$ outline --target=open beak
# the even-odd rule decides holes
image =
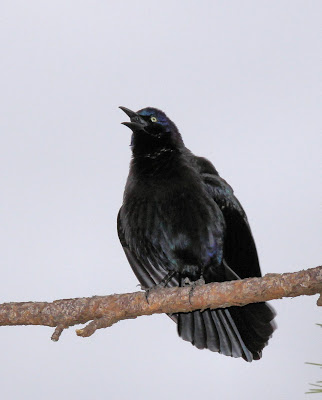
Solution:
[[[144,130],[144,129],[147,125],[147,123],[140,115],[133,111],[125,107],[120,106],[119,108],[127,114],[130,118],[131,122],[122,122],[122,124],[128,127],[133,131]]]

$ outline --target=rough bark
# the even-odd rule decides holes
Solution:
[[[322,266],[292,273],[276,274],[268,274],[261,278],[251,278],[238,281],[232,281],[220,283],[212,283],[195,287],[192,291],[191,287],[177,288],[164,288],[150,291],[148,297],[144,292],[140,292],[83,298],[57,300],[51,303],[45,302],[35,302],[5,303],[0,305],[0,326],[11,325],[42,325],[56,328],[52,336],[52,340],[57,341],[64,329],[77,324],[82,324],[91,321],[87,326],[76,331],[77,335],[85,337],[91,335],[98,329],[108,327],[121,320],[135,318],[142,315],[150,315],[156,313],[171,313],[192,311],[197,309],[218,308],[233,306],[241,306],[251,303],[296,296],[320,294],[317,304],[322,306]]]

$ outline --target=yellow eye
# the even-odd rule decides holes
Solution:
[[[157,118],[153,116],[149,119],[153,122],[157,122]]]

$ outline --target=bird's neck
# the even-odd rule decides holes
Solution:
[[[177,149],[165,148],[160,148],[152,151],[139,154],[133,154],[131,166],[134,172],[142,176],[161,176],[159,175],[167,176],[171,173],[178,163],[180,153]]]
[[[172,165],[175,165],[177,159],[180,154],[180,149],[176,146],[162,139],[140,134],[140,135],[132,137],[132,152],[133,156],[132,163],[132,167],[135,172],[147,175],[153,175],[153,176],[167,173],[167,170],[171,169]]]

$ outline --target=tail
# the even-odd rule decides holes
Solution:
[[[190,342],[199,349],[207,348],[212,351],[236,358],[240,357],[249,362],[260,359],[261,357],[263,348],[267,345],[269,339],[276,328],[276,324],[273,320],[275,316],[274,310],[266,303],[255,303],[240,307],[233,307],[222,309],[199,311],[178,314],[178,333],[181,338]]]

